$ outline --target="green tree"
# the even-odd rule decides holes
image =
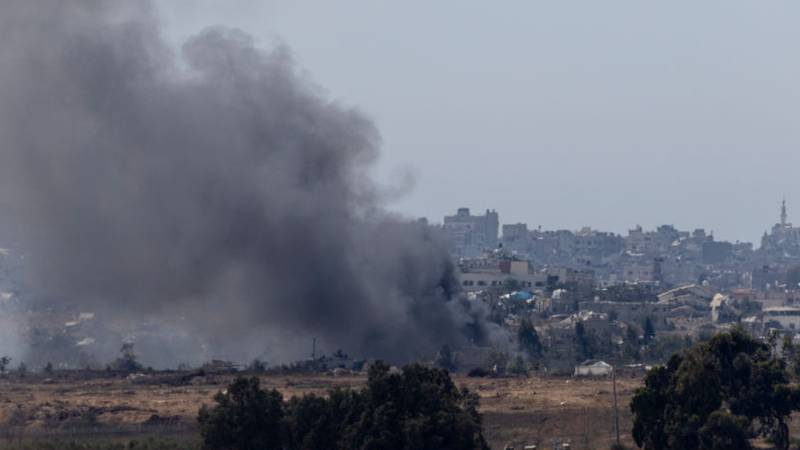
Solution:
[[[578,321],[575,325],[575,334],[574,339],[578,360],[579,362],[591,359],[593,355],[589,339],[584,325],[582,321]]]
[[[216,404],[212,409],[203,404],[197,416],[205,448],[211,450],[278,450],[283,448],[282,421],[284,416],[282,396],[277,390],[265,391],[260,388],[258,377],[237,377],[225,391],[217,393],[214,397]]]
[[[788,384],[784,361],[774,358],[769,346],[754,339],[740,329],[716,335],[706,342],[696,344],[682,354],[674,355],[665,366],[658,366],[647,373],[644,387],[637,389],[631,403],[633,415],[633,437],[638,445],[649,450],[687,450],[721,448],[749,448],[749,441],[743,438],[759,437],[770,438],[779,449],[788,449],[788,430],[787,421],[792,411],[800,410],[800,394],[796,388]]]
[[[641,348],[639,336],[637,329],[630,325],[626,329],[626,335],[623,346],[623,358],[630,361],[641,361]]]
[[[482,419],[477,410],[478,397],[467,390],[456,387],[445,370],[429,368],[416,364],[406,366],[401,373],[392,373],[385,364],[373,364],[369,371],[368,385],[364,392],[361,413],[357,421],[344,432],[345,438],[340,441],[339,449],[387,450],[402,449],[408,450],[423,449],[482,450],[488,448],[482,433]]]
[[[656,335],[654,326],[650,317],[646,317],[643,327],[643,335],[644,345],[648,345],[652,342]]]
[[[527,354],[530,358],[539,358],[542,354],[542,347],[539,336],[535,328],[529,319],[525,318],[522,320],[517,334],[519,349]]]
[[[748,435],[749,424],[747,418],[740,416],[736,416],[726,412],[718,410],[712,413],[703,427],[701,427],[699,433],[700,447],[704,450],[748,450],[752,448],[749,441]]]
[[[484,450],[489,449],[482,433],[482,419],[478,411],[478,397],[465,389],[460,389],[454,384],[446,370],[415,365],[406,366],[401,372],[393,371],[384,363],[378,362],[370,366],[367,386],[362,390],[338,389],[330,391],[327,397],[312,395],[293,398],[284,404],[279,392],[261,390],[257,378],[238,378],[224,391],[215,396],[216,405],[212,408],[203,406],[198,415],[205,448],[231,450],[277,449],[284,450],[404,450],[427,449]]]
[[[285,448],[294,449],[334,449],[339,438],[339,433],[343,431],[343,426],[347,421],[336,415],[341,413],[335,402],[322,397],[311,394],[301,397],[293,397],[286,405],[285,429],[287,430]]]

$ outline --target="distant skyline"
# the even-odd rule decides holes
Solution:
[[[354,0],[332,2],[228,0],[159,0],[168,37],[176,44],[209,24],[237,27],[257,37],[261,45],[270,46],[278,37],[290,47],[299,67],[335,100],[358,108],[374,120],[383,135],[382,157],[375,168],[375,179],[394,186],[414,185],[387,206],[392,210],[437,222],[463,205],[475,211],[496,208],[502,223],[526,222],[531,227],[578,229],[584,226],[621,233],[638,224],[648,229],[668,223],[682,229],[704,228],[720,239],[759,242],[760,236],[778,221],[781,198],[787,199],[790,221],[800,222],[800,185],[796,177],[800,154],[800,61],[795,55],[800,29],[796,26],[800,4],[789,1],[763,3],[740,0],[697,3],[683,0],[659,4],[625,1],[575,3],[510,1],[501,3],[443,0],[439,2]]]
[[[781,219],[775,221],[765,228],[764,232],[755,239],[730,239],[718,236],[716,232],[712,229],[704,226],[690,227],[684,227],[672,222],[667,222],[645,226],[644,224],[638,223],[631,225],[622,230],[603,229],[590,224],[573,228],[561,226],[546,227],[539,224],[534,224],[523,222],[513,222],[503,221],[502,217],[502,212],[492,208],[475,209],[467,206],[460,206],[445,214],[445,216],[451,216],[457,214],[458,210],[463,207],[468,208],[471,216],[483,216],[489,211],[498,213],[500,220],[500,227],[499,236],[502,237],[502,225],[516,225],[520,223],[527,224],[528,230],[533,231],[539,229],[543,231],[558,231],[565,230],[575,232],[579,232],[586,229],[602,232],[609,232],[620,235],[624,237],[631,231],[640,226],[644,232],[655,231],[662,226],[671,226],[680,231],[687,231],[692,232],[698,229],[702,229],[717,241],[724,241],[748,243],[753,243],[755,248],[759,248],[761,244],[761,238],[766,234],[771,234],[774,226],[780,224]],[[436,220],[425,217],[431,225],[443,225],[443,216]],[[786,224],[795,226],[789,219]]]

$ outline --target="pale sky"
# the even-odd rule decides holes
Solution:
[[[800,152],[800,2],[739,0],[646,2],[638,1],[558,1],[510,0],[499,2],[459,0],[418,1],[358,0],[159,0],[168,37],[176,44],[208,25],[230,25],[254,35],[265,48],[280,39],[290,47],[300,67],[336,101],[357,107],[374,120],[383,135],[382,155],[374,173],[379,182],[398,183],[408,171],[415,176],[414,187],[388,207],[409,216],[426,216],[434,223],[460,206],[498,209],[502,223],[526,222],[532,227],[576,229],[585,226],[621,233],[639,223],[648,229],[667,222],[685,230],[703,226],[721,239],[754,241],[777,220],[782,195],[789,201],[789,218],[800,224],[800,183],[797,178]]]

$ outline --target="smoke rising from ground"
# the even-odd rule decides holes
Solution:
[[[22,239],[36,270],[32,282],[46,302],[96,310],[133,320],[140,315],[182,317],[184,326],[221,354],[267,355],[278,359],[305,356],[315,335],[324,349],[342,348],[359,355],[405,359],[429,354],[445,343],[456,345],[465,341],[465,330],[482,327],[476,315],[454,298],[457,286],[444,243],[433,229],[391,217],[381,209],[379,189],[366,175],[381,141],[373,124],[358,111],[326,100],[316,87],[297,74],[290,51],[282,45],[264,52],[246,34],[232,29],[210,28],[187,41],[177,56],[162,41],[155,10],[143,2],[130,2],[125,9],[110,1],[11,1],[4,2],[0,19],[0,198],[24,231]]]

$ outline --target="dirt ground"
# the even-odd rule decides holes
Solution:
[[[0,430],[13,430],[30,434],[62,432],[67,433],[75,429],[111,430],[116,429],[160,429],[194,431],[196,413],[201,404],[212,402],[212,396],[230,381],[230,376],[209,376],[181,379],[180,375],[102,376],[78,376],[73,374],[47,378],[37,377],[0,379]],[[539,448],[551,448],[554,442],[570,442],[573,448],[608,448],[614,439],[614,422],[612,384],[609,378],[579,379],[569,377],[491,378],[471,378],[456,375],[455,382],[480,394],[487,438],[494,449],[503,449],[507,444],[519,448],[527,444],[539,444]],[[331,387],[360,387],[366,380],[362,375],[333,376],[329,375],[262,376],[262,385],[267,388],[277,388],[286,398],[311,392],[323,394]],[[622,441],[630,443],[630,417],[628,406],[633,390],[641,384],[641,376],[617,378],[617,387]]]

